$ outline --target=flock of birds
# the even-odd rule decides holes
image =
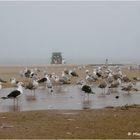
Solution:
[[[138,91],[138,90],[135,86],[136,82],[140,81],[140,77],[135,77],[131,80],[124,74],[119,66],[115,66],[112,68],[108,67],[110,66],[103,65],[98,67],[93,67],[93,71],[86,69],[86,66],[77,66],[76,68],[70,69],[65,68],[62,72],[61,76],[59,76],[53,72],[48,74],[46,70],[42,71],[44,76],[40,78],[38,75],[42,72],[41,70],[37,68],[31,69],[26,68],[23,70],[19,72],[20,76],[24,79],[21,81],[17,81],[16,78],[12,78],[11,77],[10,82],[12,85],[16,85],[16,89],[4,97],[1,97],[1,99],[14,99],[14,102],[20,94],[23,94],[23,88],[28,89],[34,92],[34,97],[35,95],[35,91],[41,86],[42,86],[47,89],[49,93],[53,94],[55,85],[59,85],[70,84],[73,77],[78,80],[77,81],[76,85],[81,88],[79,89],[89,96],[89,94],[96,94],[93,87],[91,86],[95,84],[99,87],[98,88],[102,89],[102,94],[109,94],[115,90],[120,86],[122,91],[123,90],[130,94],[130,91]],[[84,70],[85,71],[85,75],[81,78],[79,76],[78,70],[79,72],[80,70]],[[8,82],[0,78],[0,89],[2,89],[2,83],[6,83]],[[29,82],[23,82],[27,79],[31,79],[27,81]],[[105,91],[106,87],[108,89],[107,93]],[[116,99],[120,98],[116,95]]]

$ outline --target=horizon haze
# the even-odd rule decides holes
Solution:
[[[139,29],[140,21],[139,15],[140,11],[140,1],[71,1],[4,1],[0,1],[0,65],[25,64],[49,64],[52,52],[62,52],[63,57],[66,59],[67,63],[74,64],[81,64],[104,63],[106,58],[108,58],[110,63],[139,63],[140,57],[139,53],[140,51],[140,38],[139,40],[140,32],[140,27]]]

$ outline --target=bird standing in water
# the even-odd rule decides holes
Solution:
[[[79,83],[81,86],[81,90],[84,91],[85,94],[84,94],[84,98],[85,100],[85,95],[86,93],[88,95],[88,99],[89,101],[89,94],[95,94],[92,90],[90,86],[85,83],[87,82],[83,81],[80,81]]]
[[[8,94],[6,97],[0,97],[3,99],[13,99],[14,101],[14,105],[15,107],[15,102],[17,99],[17,106],[18,104],[18,98],[17,97],[21,94],[23,93],[23,86],[22,88],[23,83],[22,82],[18,82],[17,87],[18,85],[17,89]]]

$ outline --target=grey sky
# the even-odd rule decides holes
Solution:
[[[135,60],[139,61],[140,59],[140,1],[134,2],[135,1],[127,2],[106,2],[108,1],[100,2],[93,1],[85,2],[75,2],[77,1],[71,2],[64,1],[62,2],[51,2],[47,1],[29,2],[4,2],[0,1],[0,63],[9,62],[9,63],[16,62],[31,61],[35,61],[46,60],[47,63],[53,51],[58,51],[62,52],[64,57],[69,61],[73,63],[81,60],[84,63],[91,63],[98,59],[103,60],[107,58],[114,60]]]

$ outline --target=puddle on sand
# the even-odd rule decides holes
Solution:
[[[42,110],[55,109],[67,109],[74,110],[90,108],[93,109],[99,108],[103,108],[109,106],[122,106],[128,104],[128,105],[135,104],[140,104],[140,92],[132,92],[131,94],[127,94],[126,92],[119,89],[108,95],[105,95],[101,94],[102,90],[96,87],[92,87],[93,91],[97,94],[90,94],[89,97],[82,92],[79,88],[78,86],[58,86],[54,88],[54,93],[48,93],[48,89],[38,89],[35,91],[35,95],[34,97],[34,93],[29,90],[24,90],[23,94],[19,96],[18,101],[18,105],[15,101],[15,105],[13,99],[5,99],[7,100],[0,99],[0,112],[20,111]],[[11,88],[6,88],[8,89],[4,89],[0,90],[0,97],[6,96],[7,95],[13,90],[15,89]],[[118,100],[114,97],[119,96]]]

